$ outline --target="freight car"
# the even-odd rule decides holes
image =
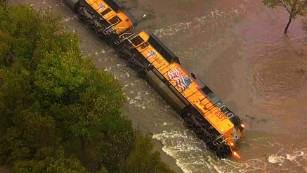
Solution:
[[[136,25],[136,21],[130,13],[126,12],[113,0],[63,0],[71,9],[77,13],[79,18],[86,23],[89,28],[95,31],[98,36],[103,38],[108,44],[113,46],[120,57],[126,60],[127,64],[135,70],[139,76],[147,80],[178,113],[184,120],[189,128],[195,132],[196,136],[203,140],[208,148],[214,152],[218,157],[223,158],[230,156],[240,157],[237,152],[239,144],[242,138],[242,133],[244,126],[240,118],[227,107],[211,90],[205,83],[198,79],[193,73],[189,74],[186,71],[180,64],[179,58],[172,53],[163,43],[150,32],[143,31],[136,34],[130,30]]]

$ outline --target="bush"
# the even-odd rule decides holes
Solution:
[[[122,93],[122,87],[110,74],[97,70],[90,61],[83,58],[80,53],[78,39],[76,35],[66,32],[60,22],[60,18],[48,13],[44,15],[28,6],[20,6],[4,9],[0,7],[0,122],[0,164],[11,165],[13,172],[123,172],[142,172],[146,171],[157,172],[169,172],[168,167],[160,161],[158,153],[152,153],[152,147],[149,139],[136,132],[132,127],[131,122],[122,116],[120,110],[125,99]],[[136,167],[136,163],[141,163],[141,167]],[[146,155],[140,155],[146,150]]]

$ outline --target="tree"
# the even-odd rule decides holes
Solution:
[[[1,6],[5,7],[3,8],[6,9],[8,4],[9,0],[0,0],[0,6]]]
[[[26,160],[16,161],[16,162],[13,167],[13,172],[20,173],[30,172],[37,173],[41,172],[52,173],[68,173],[66,172],[73,173],[87,173],[88,171],[83,167],[78,159],[72,157],[68,158],[65,158],[64,153],[65,155],[63,148],[59,148],[51,152],[53,152],[54,153],[49,156],[42,159],[38,159]]]
[[[16,7],[0,8],[0,150],[0,165],[8,165],[12,167],[13,172],[30,172],[34,173],[45,172],[98,172],[102,173],[113,172],[120,172],[122,165],[126,165],[124,170],[130,171],[135,169],[141,172],[147,171],[156,172],[167,172],[168,168],[161,160],[158,153],[152,154],[151,141],[147,138],[142,143],[138,142],[144,137],[135,130],[129,120],[121,115],[121,108],[125,99],[119,82],[109,73],[96,69],[90,59],[82,57],[77,36],[66,31],[61,24],[59,17],[47,13],[43,15],[38,11],[28,6],[20,6]],[[143,163],[140,169],[135,168],[136,163]],[[141,156],[146,151],[145,159]]]
[[[301,15],[302,16],[306,14],[307,10],[307,0],[263,0],[264,5],[265,5],[271,8],[274,8],[278,6],[284,7],[289,14],[289,17],[288,22],[284,30],[285,35],[288,31],[288,29],[293,19],[294,19],[299,15]]]
[[[122,121],[128,121],[121,116],[120,111],[124,98],[121,85],[110,74],[97,70],[91,62],[82,58],[79,46],[79,41],[76,35],[65,31],[58,17],[48,13],[44,15],[28,6],[18,6],[5,9],[0,8],[0,126],[0,164],[14,165],[18,163],[20,168],[27,168],[36,163],[40,163],[47,158],[54,158],[51,151],[39,158],[35,158],[41,151],[47,149],[54,150],[61,144],[66,155],[61,159],[69,161],[54,162],[54,164],[67,166],[68,171],[73,166],[69,160],[70,156],[80,159],[90,145],[98,151],[100,140],[108,140],[101,138],[97,140],[96,136],[102,137],[104,133],[101,128],[101,123],[109,116],[114,116],[117,123],[112,123],[119,132],[114,135],[125,134],[125,129],[119,127]],[[132,131],[132,140],[127,142],[133,143],[134,137],[134,131],[129,121],[127,125]],[[98,156],[91,161],[98,163]],[[97,167],[103,172],[103,166]]]
[[[161,160],[159,152],[153,152],[153,145],[151,141],[148,137],[142,135],[138,135],[135,141],[134,149],[133,150],[127,159],[123,164],[120,171],[122,173],[127,173],[125,172],[134,173],[157,173],[155,172],[164,173],[172,173],[173,171],[164,163]]]

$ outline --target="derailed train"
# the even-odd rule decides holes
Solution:
[[[136,21],[132,15],[127,11],[123,10],[120,5],[113,0],[63,0],[78,16],[82,21],[109,45],[113,47],[121,58],[125,59],[128,65],[134,69],[139,76],[147,80],[149,84],[158,91],[161,95],[178,113],[183,119],[188,127],[192,129],[197,136],[205,142],[207,147],[214,152],[218,157],[223,158],[231,156],[240,157],[237,152],[241,140],[244,127],[240,118],[227,107],[207,86],[192,73],[188,74],[186,70],[181,66],[178,57],[173,54],[162,42],[151,33],[147,31],[142,31],[136,34],[132,30],[136,25]]]

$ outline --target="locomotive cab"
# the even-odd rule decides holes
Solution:
[[[111,44],[122,34],[128,31],[137,25],[136,19],[130,13],[125,11],[116,1],[112,0],[65,0],[66,4],[68,4],[71,8],[77,12],[79,18],[86,23],[89,28],[95,31],[98,36],[104,39],[107,43]]]

